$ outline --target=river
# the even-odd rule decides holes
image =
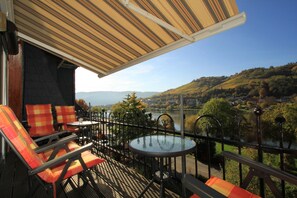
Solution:
[[[180,131],[181,120],[180,111],[176,110],[177,111],[150,111],[151,114],[152,112],[152,119],[157,119],[159,115],[163,114],[161,113],[166,113],[170,115],[174,121],[175,130],[178,131]],[[184,113],[186,117],[189,116],[193,115],[197,115],[198,114],[198,110],[184,110]]]

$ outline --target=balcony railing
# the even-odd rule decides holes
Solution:
[[[279,144],[275,145],[271,145],[263,143],[261,124],[261,109],[255,109],[255,120],[254,127],[243,120],[238,120],[236,129],[232,133],[231,137],[227,137],[224,133],[222,125],[216,117],[212,115],[202,115],[195,120],[192,131],[186,131],[184,136],[194,140],[197,144],[197,150],[186,157],[187,173],[191,174],[203,181],[207,179],[212,175],[220,177],[237,185],[241,185],[248,170],[246,166],[240,163],[225,160],[220,153],[223,151],[229,150],[240,155],[245,155],[250,157],[254,160],[293,174],[296,168],[294,164],[296,160],[295,156],[297,152],[296,148],[284,148],[283,131],[283,125],[285,120],[281,117],[276,118],[279,128]],[[148,178],[152,176],[154,169],[154,164],[158,163],[157,159],[136,155],[130,151],[128,146],[130,141],[135,138],[139,138],[144,135],[161,134],[180,135],[180,131],[175,131],[174,126],[174,121],[169,114],[161,114],[156,120],[152,120],[151,114],[133,114],[129,113],[122,115],[117,115],[103,111],[101,112],[91,112],[88,119],[100,122],[93,129],[89,136],[94,144],[97,151],[105,154],[138,171]],[[170,172],[172,177],[176,183],[180,183],[181,177],[181,159],[177,157],[172,159],[168,159],[165,165]],[[281,193],[283,197],[292,195],[297,192],[297,186],[293,185],[282,180],[272,179],[276,184],[276,189]],[[249,183],[248,190],[249,190],[264,197],[272,194],[262,179]],[[245,131],[249,131],[255,137],[254,141],[245,141],[243,135]]]

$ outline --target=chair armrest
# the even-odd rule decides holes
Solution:
[[[44,145],[37,148],[35,150],[36,153],[40,153],[51,149],[59,146],[69,142],[77,139],[77,135],[75,134],[71,134],[71,135],[64,137],[60,139],[53,143]]]
[[[226,198],[226,197],[212,188],[208,186],[204,183],[192,176],[193,175],[186,174],[184,178],[183,177],[182,182],[185,188],[189,190],[200,197],[207,198]]]
[[[59,165],[67,160],[69,160],[73,158],[77,158],[80,157],[82,152],[86,151],[91,149],[93,145],[91,144],[93,143],[90,143],[86,145],[79,148],[59,157],[46,162],[40,166],[34,169],[28,171],[29,175],[34,175],[45,170],[45,169],[53,167]]]
[[[22,124],[25,129],[29,132],[29,131],[31,127],[28,123],[28,121],[26,120],[22,120]]]
[[[259,162],[253,160],[238,154],[227,151],[223,151],[222,154],[223,156],[238,162],[239,163],[244,164],[248,166],[253,169],[259,173],[263,173],[260,175],[258,174],[254,176],[262,177],[267,176],[273,176],[291,183],[295,185],[297,185],[297,176],[291,174],[286,172],[279,169],[274,168]]]
[[[54,123],[54,129],[57,131],[62,131],[64,123]]]
[[[49,140],[54,139],[58,139],[59,137],[60,136],[70,132],[66,131],[62,131],[60,132],[59,132],[46,136],[41,137],[34,140],[36,143],[41,141],[49,139]]]

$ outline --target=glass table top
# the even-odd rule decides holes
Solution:
[[[196,144],[194,141],[187,138],[182,138],[178,136],[164,135],[154,135],[150,136],[146,136],[137,138],[131,141],[129,145],[130,148],[133,152],[149,156],[162,157],[169,157],[182,155],[188,153],[189,153],[194,150]]]
[[[76,122],[67,123],[68,126],[89,126],[98,124],[98,122],[94,121],[84,121],[78,122],[80,121],[74,121]]]

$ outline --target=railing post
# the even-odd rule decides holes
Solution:
[[[89,110],[88,108],[89,118],[91,122],[92,120],[92,112],[91,107],[92,109],[91,104],[89,101]]]
[[[283,144],[283,135],[284,137],[283,130],[283,125],[286,121],[286,120],[283,116],[279,116],[275,118],[275,122],[276,122],[280,129],[280,146],[281,150],[280,155],[280,166],[281,170],[284,170],[284,154],[283,147],[284,149]],[[282,179],[281,184],[282,192],[282,196],[285,197],[285,183]]]
[[[254,113],[256,116],[256,127],[257,133],[258,151],[258,161],[262,163],[263,163],[263,158],[262,141],[262,132],[260,124],[261,120],[261,118],[260,118],[263,113],[262,109],[258,106],[254,109]],[[263,177],[259,179],[260,189],[260,193],[261,197],[265,197],[265,189]]]

